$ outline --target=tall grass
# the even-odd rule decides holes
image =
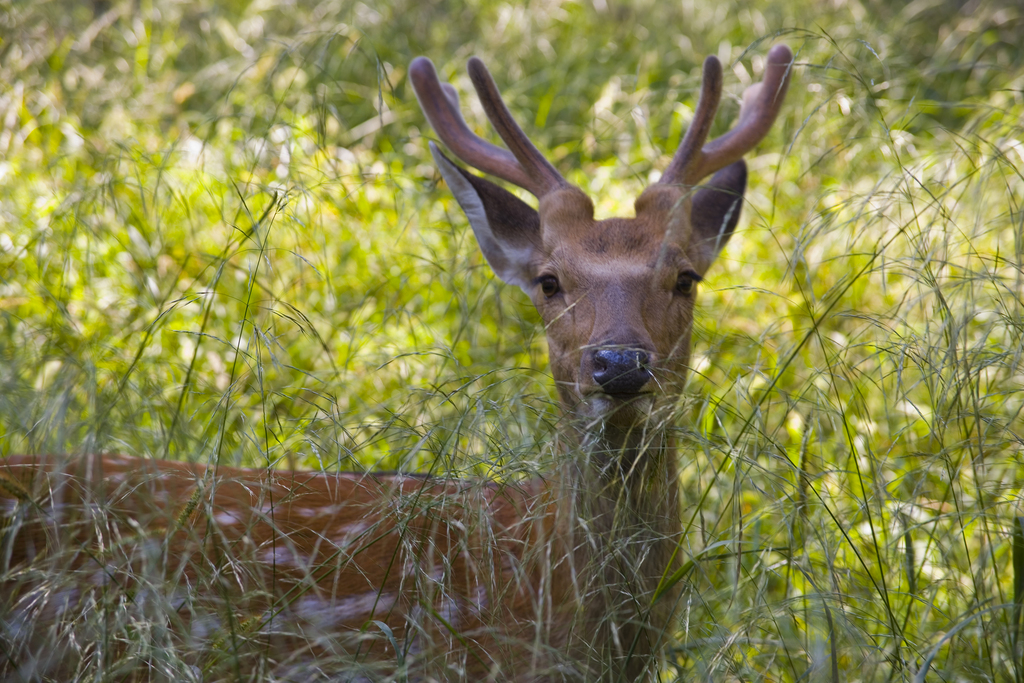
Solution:
[[[557,414],[539,320],[522,293],[496,283],[427,154],[428,130],[404,75],[411,58],[426,53],[460,90],[472,125],[488,130],[463,68],[467,56],[484,57],[522,125],[565,175],[594,196],[599,215],[630,214],[632,200],[665,164],[692,115],[703,55],[716,53],[727,66],[727,95],[712,136],[732,124],[743,87],[758,79],[768,43],[783,39],[797,51],[796,77],[780,121],[752,158],[745,219],[700,293],[694,367],[682,418],[685,552],[693,562],[664,673],[664,680],[1024,680],[1013,529],[1021,511],[1024,252],[1021,9],[1009,3],[790,1],[747,3],[406,3],[0,3],[0,454],[108,452],[226,464],[355,470],[388,469],[510,479],[545,467]],[[79,672],[82,679],[104,675],[99,659]]]

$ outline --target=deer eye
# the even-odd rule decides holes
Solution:
[[[542,291],[545,297],[549,298],[561,291],[557,277],[550,275],[540,276],[538,280]]]
[[[680,295],[687,296],[691,295],[695,289],[696,283],[701,280],[700,276],[695,272],[691,271],[683,271],[678,276],[675,287],[675,293]]]

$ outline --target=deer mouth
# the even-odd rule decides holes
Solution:
[[[613,426],[620,428],[632,428],[647,423],[655,407],[656,395],[652,392],[620,393],[609,393],[604,391],[596,390],[586,394],[581,402],[579,413],[587,419]]]
[[[653,408],[656,395],[653,391],[627,392],[610,392],[598,389],[584,393],[583,402],[588,408],[588,412],[593,416],[611,416],[615,415],[633,420],[647,414]]]
[[[654,392],[650,391],[628,392],[597,391],[591,395],[594,396],[620,401],[642,400],[646,397],[654,397]]]

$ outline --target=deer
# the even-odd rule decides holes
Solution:
[[[482,60],[470,58],[467,72],[487,116],[507,150],[470,131],[453,85],[441,83],[431,60],[420,56],[410,63],[408,76],[427,120],[451,154],[472,168],[525,190],[537,199],[537,209],[494,182],[458,166],[431,141],[430,150],[494,274],[527,292],[543,321],[556,391],[565,417],[556,437],[558,458],[552,469],[527,480],[465,480],[404,473],[357,473],[238,468],[108,454],[9,456],[0,460],[0,607],[5,615],[3,678],[35,679],[102,661],[114,678],[349,680],[637,681],[654,679],[680,601],[683,533],[676,437],[671,428],[688,373],[697,287],[737,226],[748,176],[743,157],[767,135],[779,113],[790,81],[794,53],[783,44],[769,50],[762,81],[746,89],[736,127],[719,138],[706,141],[722,96],[723,76],[720,60],[708,56],[692,123],[664,172],[635,199],[635,217],[597,220],[591,198],[565,180],[516,124]],[[98,624],[139,613],[151,615],[144,643],[105,643]],[[62,643],[52,626],[71,613],[78,622],[75,647]],[[157,656],[168,648],[185,652],[186,669]]]

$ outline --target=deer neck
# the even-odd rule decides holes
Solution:
[[[672,587],[655,601],[655,596],[665,579],[674,575],[680,564],[677,550],[681,534],[677,457],[673,437],[665,427],[637,426],[628,428],[602,423],[577,421],[571,429],[564,430],[559,438],[563,467],[558,494],[563,534],[575,570],[573,582],[563,587],[568,603],[575,597],[578,639],[573,641],[579,659],[586,662],[589,680],[639,680],[653,663],[659,642],[672,619],[679,591]]]
[[[573,429],[570,451],[566,460],[580,513],[595,526],[594,530],[608,538],[632,536],[643,539],[642,545],[664,540],[675,543],[681,526],[678,504],[678,475],[677,454],[673,438],[663,426],[638,425],[626,427],[600,422],[591,422]]]

